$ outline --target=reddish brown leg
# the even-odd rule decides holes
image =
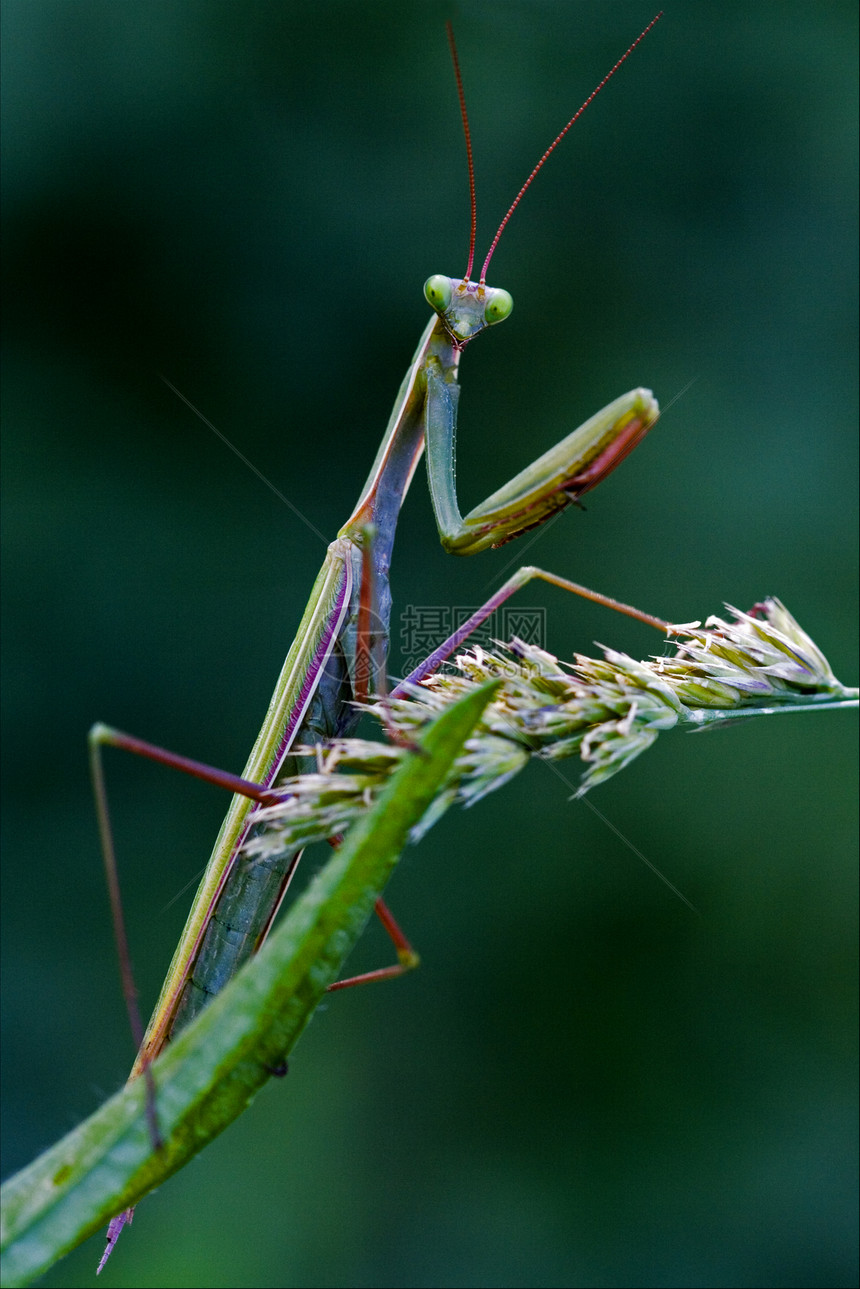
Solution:
[[[420,959],[384,901],[380,898],[375,902],[374,910],[397,950],[399,963],[338,981],[328,987],[328,991],[335,991],[359,985],[396,978],[419,965]]]
[[[139,1009],[120,892],[119,878],[102,763],[102,747],[106,745],[120,748],[179,770],[230,791],[240,793],[264,804],[277,800],[277,794],[237,776],[181,756],[102,724],[96,724],[89,733],[90,761],[98,823],[124,994],[135,1046],[140,1051],[144,1036],[144,1029]],[[157,1120],[155,1085],[149,1060],[143,1063],[142,1072],[146,1086],[146,1113],[153,1147],[160,1150],[162,1143]]]

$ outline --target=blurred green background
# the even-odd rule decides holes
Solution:
[[[654,12],[641,2],[345,3],[7,3],[4,18],[6,388],[4,426],[4,1173],[25,1164],[121,1084],[133,1055],[117,979],[87,776],[85,730],[97,718],[231,769],[241,768],[323,555],[323,546],[159,380],[162,372],[329,538],[349,514],[427,314],[420,287],[429,273],[463,271],[468,219],[463,145],[442,22],[454,17],[475,139],[482,247],[538,154]],[[695,738],[669,737],[589,800],[698,907],[693,914],[596,815],[540,764],[474,811],[453,813],[402,861],[389,895],[424,960],[409,980],[332,998],[298,1046],[287,1081],[268,1088],[244,1118],[141,1208],[102,1279],[108,1285],[688,1285],[833,1286],[855,1284],[855,720],[821,713]],[[518,555],[680,621],[777,593],[815,637],[844,681],[856,678],[855,4],[676,4],[553,158],[506,233],[490,276],[517,300],[512,320],[465,354],[458,465],[461,497],[469,507],[612,397],[639,383],[653,387],[670,412],[621,471]],[[114,755],[109,770],[136,967],[145,1004],[154,999],[224,805],[216,792]],[[438,547],[422,471],[403,511],[393,569],[395,606],[478,604],[498,582],[517,548],[455,562]],[[547,607],[549,647],[566,656],[599,640],[642,656],[660,645],[647,629],[546,591],[524,597]],[[90,1285],[102,1242],[96,1238],[45,1277],[48,1285]],[[389,960],[375,928],[360,948],[356,970]]]

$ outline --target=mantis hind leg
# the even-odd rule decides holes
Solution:
[[[181,756],[98,722],[89,732],[90,765],[101,845],[124,996],[135,1046],[140,1052],[144,1039],[144,1028],[140,1011],[120,890],[119,875],[104,774],[102,751],[104,746],[113,746],[179,770],[192,776],[263,803],[270,803],[276,799],[276,794],[238,776]],[[149,1058],[144,1055],[141,1067],[147,1090],[146,1109],[151,1140],[154,1148],[159,1149],[162,1143],[158,1127],[154,1079]]]
[[[95,724],[89,732],[90,762],[97,816],[124,996],[135,1046],[140,1052],[144,1039],[144,1028],[140,1011],[120,890],[119,875],[105,783],[102,750],[106,746],[112,746],[178,770],[191,776],[264,805],[278,801],[279,793],[233,774],[172,752],[103,724]],[[357,984],[396,977],[417,966],[420,959],[384,902],[380,898],[374,909],[397,949],[398,964],[335,983],[331,989],[341,989]],[[158,1126],[155,1085],[150,1059],[144,1055],[140,1071],[145,1080],[147,1115],[153,1148],[159,1149],[162,1143]],[[302,852],[297,852],[286,873],[276,901],[257,941],[256,950],[263,945],[297,867]]]
[[[420,965],[420,957],[414,949],[383,899],[379,897],[374,906],[374,911],[395,946],[399,962],[392,965],[340,980],[328,986],[330,992],[352,987],[397,978]]]

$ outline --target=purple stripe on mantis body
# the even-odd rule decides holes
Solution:
[[[263,786],[270,787],[275,783],[302,723],[307,715],[310,704],[322,678],[325,667],[343,627],[344,621],[349,611],[352,594],[352,571],[349,559],[344,562],[344,574],[335,603],[335,608],[322,635],[304,679],[298,700],[291,712]]]

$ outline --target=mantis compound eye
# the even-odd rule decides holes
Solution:
[[[443,275],[433,275],[426,282],[424,286],[424,293],[427,301],[433,309],[440,313],[444,313],[451,303],[452,293],[451,279]]]
[[[488,324],[492,325],[506,319],[510,314],[513,308],[513,299],[509,292],[500,288],[488,290],[490,297],[485,308],[485,319]]]

